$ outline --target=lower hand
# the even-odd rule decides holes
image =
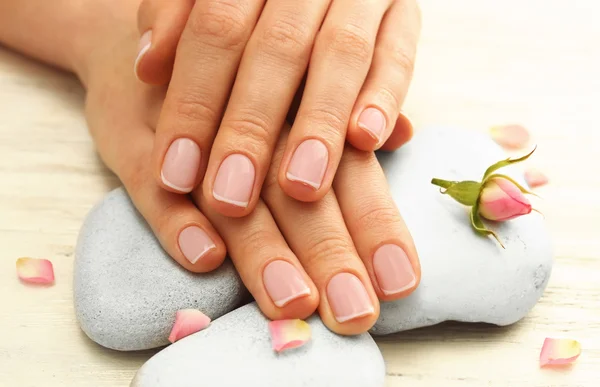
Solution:
[[[256,300],[262,311],[271,319],[305,318],[318,309],[325,324],[339,334],[357,334],[368,330],[378,318],[380,300],[393,300],[410,294],[418,285],[420,278],[420,266],[412,239],[391,197],[382,171],[373,153],[359,151],[350,146],[344,150],[333,188],[320,201],[312,203],[299,202],[288,196],[278,183],[279,166],[284,156],[289,127],[283,131],[274,149],[275,155],[266,176],[261,198],[257,199],[256,210],[246,217],[234,218],[223,216],[213,209],[203,189],[196,189],[188,196],[162,190],[152,178],[153,168],[148,162],[152,153],[158,116],[165,98],[165,88],[150,87],[136,80],[130,69],[134,60],[135,32],[116,22],[110,25],[110,31],[97,31],[94,59],[86,71],[88,89],[86,112],[91,131],[101,156],[108,166],[119,176],[138,210],[146,220],[169,255],[189,270],[197,272],[209,271],[220,265],[226,255],[225,246],[244,283]]]

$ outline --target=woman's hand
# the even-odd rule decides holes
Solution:
[[[151,154],[155,127],[164,97],[164,89],[144,85],[135,79],[129,67],[133,62],[135,41],[124,37],[119,39],[116,46],[106,48],[112,55],[101,55],[94,61],[96,70],[90,75],[87,109],[90,126],[102,157],[121,179],[138,209],[151,226],[164,247],[178,262],[196,271],[207,270],[218,264],[223,257],[224,249],[217,233],[223,238],[229,254],[246,286],[269,319],[305,318],[318,309],[325,324],[334,331],[343,334],[355,334],[368,330],[378,318],[379,300],[391,300],[406,296],[416,288],[420,279],[420,267],[413,242],[390,195],[383,173],[373,153],[359,151],[350,146],[344,152],[334,187],[322,200],[312,203],[299,202],[285,194],[278,182],[278,169],[284,154],[289,127],[284,130],[274,149],[275,155],[255,210],[246,217],[234,218],[223,216],[211,207],[203,189],[195,189],[189,196],[168,192],[160,188],[151,177],[151,167],[147,162]],[[193,265],[188,262],[186,251],[198,252],[206,249],[206,234],[215,246]],[[199,235],[190,234],[189,245],[182,244],[182,231],[194,226]]]
[[[406,296],[416,288],[420,279],[420,267],[413,242],[389,194],[384,176],[373,154],[349,148],[344,152],[334,187],[322,200],[315,203],[298,202],[285,194],[278,183],[279,164],[283,156],[289,128],[285,129],[275,148],[274,162],[267,173],[263,194],[252,214],[241,218],[226,217],[213,210],[201,189],[194,190],[190,195],[181,195],[164,190],[151,178],[152,168],[149,164],[155,137],[154,129],[165,95],[165,89],[145,85],[135,79],[131,71],[137,38],[135,26],[136,1],[100,0],[88,1],[85,8],[75,7],[67,0],[58,7],[42,0],[29,0],[22,9],[36,9],[26,17],[18,17],[12,27],[38,31],[52,31],[56,34],[33,34],[37,38],[27,42],[19,42],[20,33],[0,28],[0,36],[9,36],[4,42],[26,52],[35,53],[34,47],[72,47],[68,32],[74,27],[62,21],[67,18],[87,27],[76,36],[82,44],[74,53],[44,51],[44,59],[77,72],[87,87],[86,114],[90,129],[102,159],[120,178],[138,210],[148,223],[163,247],[175,260],[188,269],[197,272],[208,271],[220,265],[225,256],[225,246],[242,279],[268,318],[305,318],[318,309],[325,324],[339,334],[356,334],[368,330],[378,318],[380,300],[391,300]],[[60,40],[53,40],[58,35],[65,36]],[[73,62],[63,60],[73,57]]]
[[[224,215],[236,217],[248,215],[259,201],[261,188],[269,170],[280,132],[295,95],[308,71],[297,117],[289,135],[277,174],[277,181],[285,193],[301,201],[315,201],[324,197],[330,188],[342,155],[346,138],[358,149],[373,150],[380,148],[391,135],[410,81],[420,26],[419,11],[415,0],[235,0],[144,0],[139,13],[139,28],[142,35],[135,68],[139,78],[149,83],[162,84],[170,81],[169,91],[158,123],[152,170],[160,185],[171,192],[188,193],[201,182],[207,206]],[[400,125],[411,126],[405,117],[401,117]]]

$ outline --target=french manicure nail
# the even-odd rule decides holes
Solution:
[[[150,48],[151,47],[152,31],[148,30],[141,36],[138,47],[138,54],[134,64],[134,71],[137,78],[138,69],[138,65],[140,61],[146,53]]]
[[[199,227],[195,226],[189,226],[180,232],[178,240],[179,246],[184,256],[193,264],[203,257],[207,252],[216,247],[216,246],[205,231]]]
[[[348,273],[340,273],[332,277],[327,287],[327,293],[330,306],[336,319],[339,323],[343,323],[347,321],[366,316],[374,313],[374,308],[366,289],[363,284],[355,275]]]
[[[376,277],[379,285],[383,293],[387,295],[396,294],[411,288],[416,284],[417,278],[408,256],[402,248],[393,244],[387,244],[378,248],[373,257],[373,264]]]
[[[165,156],[161,172],[161,177],[164,184],[182,193],[188,193],[192,191],[197,175],[201,157],[201,151],[197,144],[193,141],[187,138],[178,138],[170,146]]]
[[[216,176],[213,188],[213,197],[217,200],[241,207],[247,207],[250,199],[254,183],[255,175],[255,169],[253,163],[247,156],[240,154],[231,154],[224,160],[220,166]]]
[[[372,137],[378,141],[379,144],[385,131],[386,125],[386,119],[383,113],[377,108],[369,107],[363,111],[360,115],[358,119],[358,127],[365,131]]]
[[[263,274],[263,279],[267,292],[277,307],[282,307],[294,300],[310,294],[310,290],[299,271],[291,264],[282,260],[277,260],[268,264],[265,268]]]
[[[289,180],[299,182],[310,186],[316,190],[320,189],[327,166],[328,160],[328,152],[327,148],[321,141],[314,139],[309,139],[301,143],[297,148],[293,155],[287,170],[286,176]]]

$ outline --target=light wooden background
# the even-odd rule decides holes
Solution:
[[[600,3],[595,0],[560,1],[556,0],[471,0],[467,1],[423,0],[424,27],[415,77],[405,109],[418,126],[441,124],[459,125],[479,130],[504,122],[519,122],[530,128],[539,147],[532,162],[548,172],[553,183],[538,192],[546,199],[542,204],[555,239],[556,253],[555,266],[545,296],[522,322],[507,328],[450,324],[405,333],[379,341],[387,364],[389,386],[584,386],[600,386],[600,139]],[[97,160],[82,114],[84,93],[75,79],[0,49],[0,387],[42,386],[127,386],[136,369],[154,352],[130,354],[106,350],[90,342],[78,328],[74,319],[71,282],[74,244],[83,218],[92,205],[119,182]],[[556,335],[580,339],[584,353],[573,367],[563,370],[540,370],[537,361],[543,338]],[[14,262],[20,256],[44,257],[53,260],[57,279],[55,286],[43,289],[24,286],[16,278]]]

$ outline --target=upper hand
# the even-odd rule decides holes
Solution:
[[[139,29],[142,35],[136,73],[141,80],[156,84],[171,82],[158,123],[153,155],[152,171],[162,188],[179,193],[191,192],[201,181],[206,205],[224,215],[237,217],[248,215],[257,204],[284,121],[304,78],[305,85],[296,118],[283,152],[276,178],[284,193],[302,201],[314,201],[324,197],[331,186],[343,152],[345,139],[360,150],[379,150],[389,138],[388,148],[398,145],[410,137],[410,123],[399,112],[409,85],[420,27],[419,11],[415,0],[144,0],[139,12]],[[402,127],[400,134],[390,138],[397,123]]]
[[[216,212],[209,204],[209,200],[201,189],[193,190],[190,195],[181,195],[161,189],[151,177],[152,171],[148,162],[153,148],[156,124],[165,96],[163,89],[142,84],[135,79],[131,71],[134,41],[119,31],[115,39],[101,33],[97,40],[105,49],[95,47],[95,51],[111,54],[95,56],[89,72],[85,114],[102,160],[119,176],[135,206],[150,226],[166,252],[184,267],[195,272],[209,271],[219,266],[225,257],[226,249],[243,281],[266,316],[272,319],[306,318],[317,309],[325,324],[333,331],[342,334],[355,334],[368,331],[378,318],[380,300],[392,300],[407,296],[419,285],[420,267],[414,243],[390,195],[385,178],[373,152],[361,152],[350,146],[344,151],[333,187],[321,201],[309,203],[300,202],[285,194],[278,183],[278,169],[284,153],[289,127],[285,127],[275,147],[273,162],[269,167],[262,194],[253,213],[241,218],[226,217]]]

